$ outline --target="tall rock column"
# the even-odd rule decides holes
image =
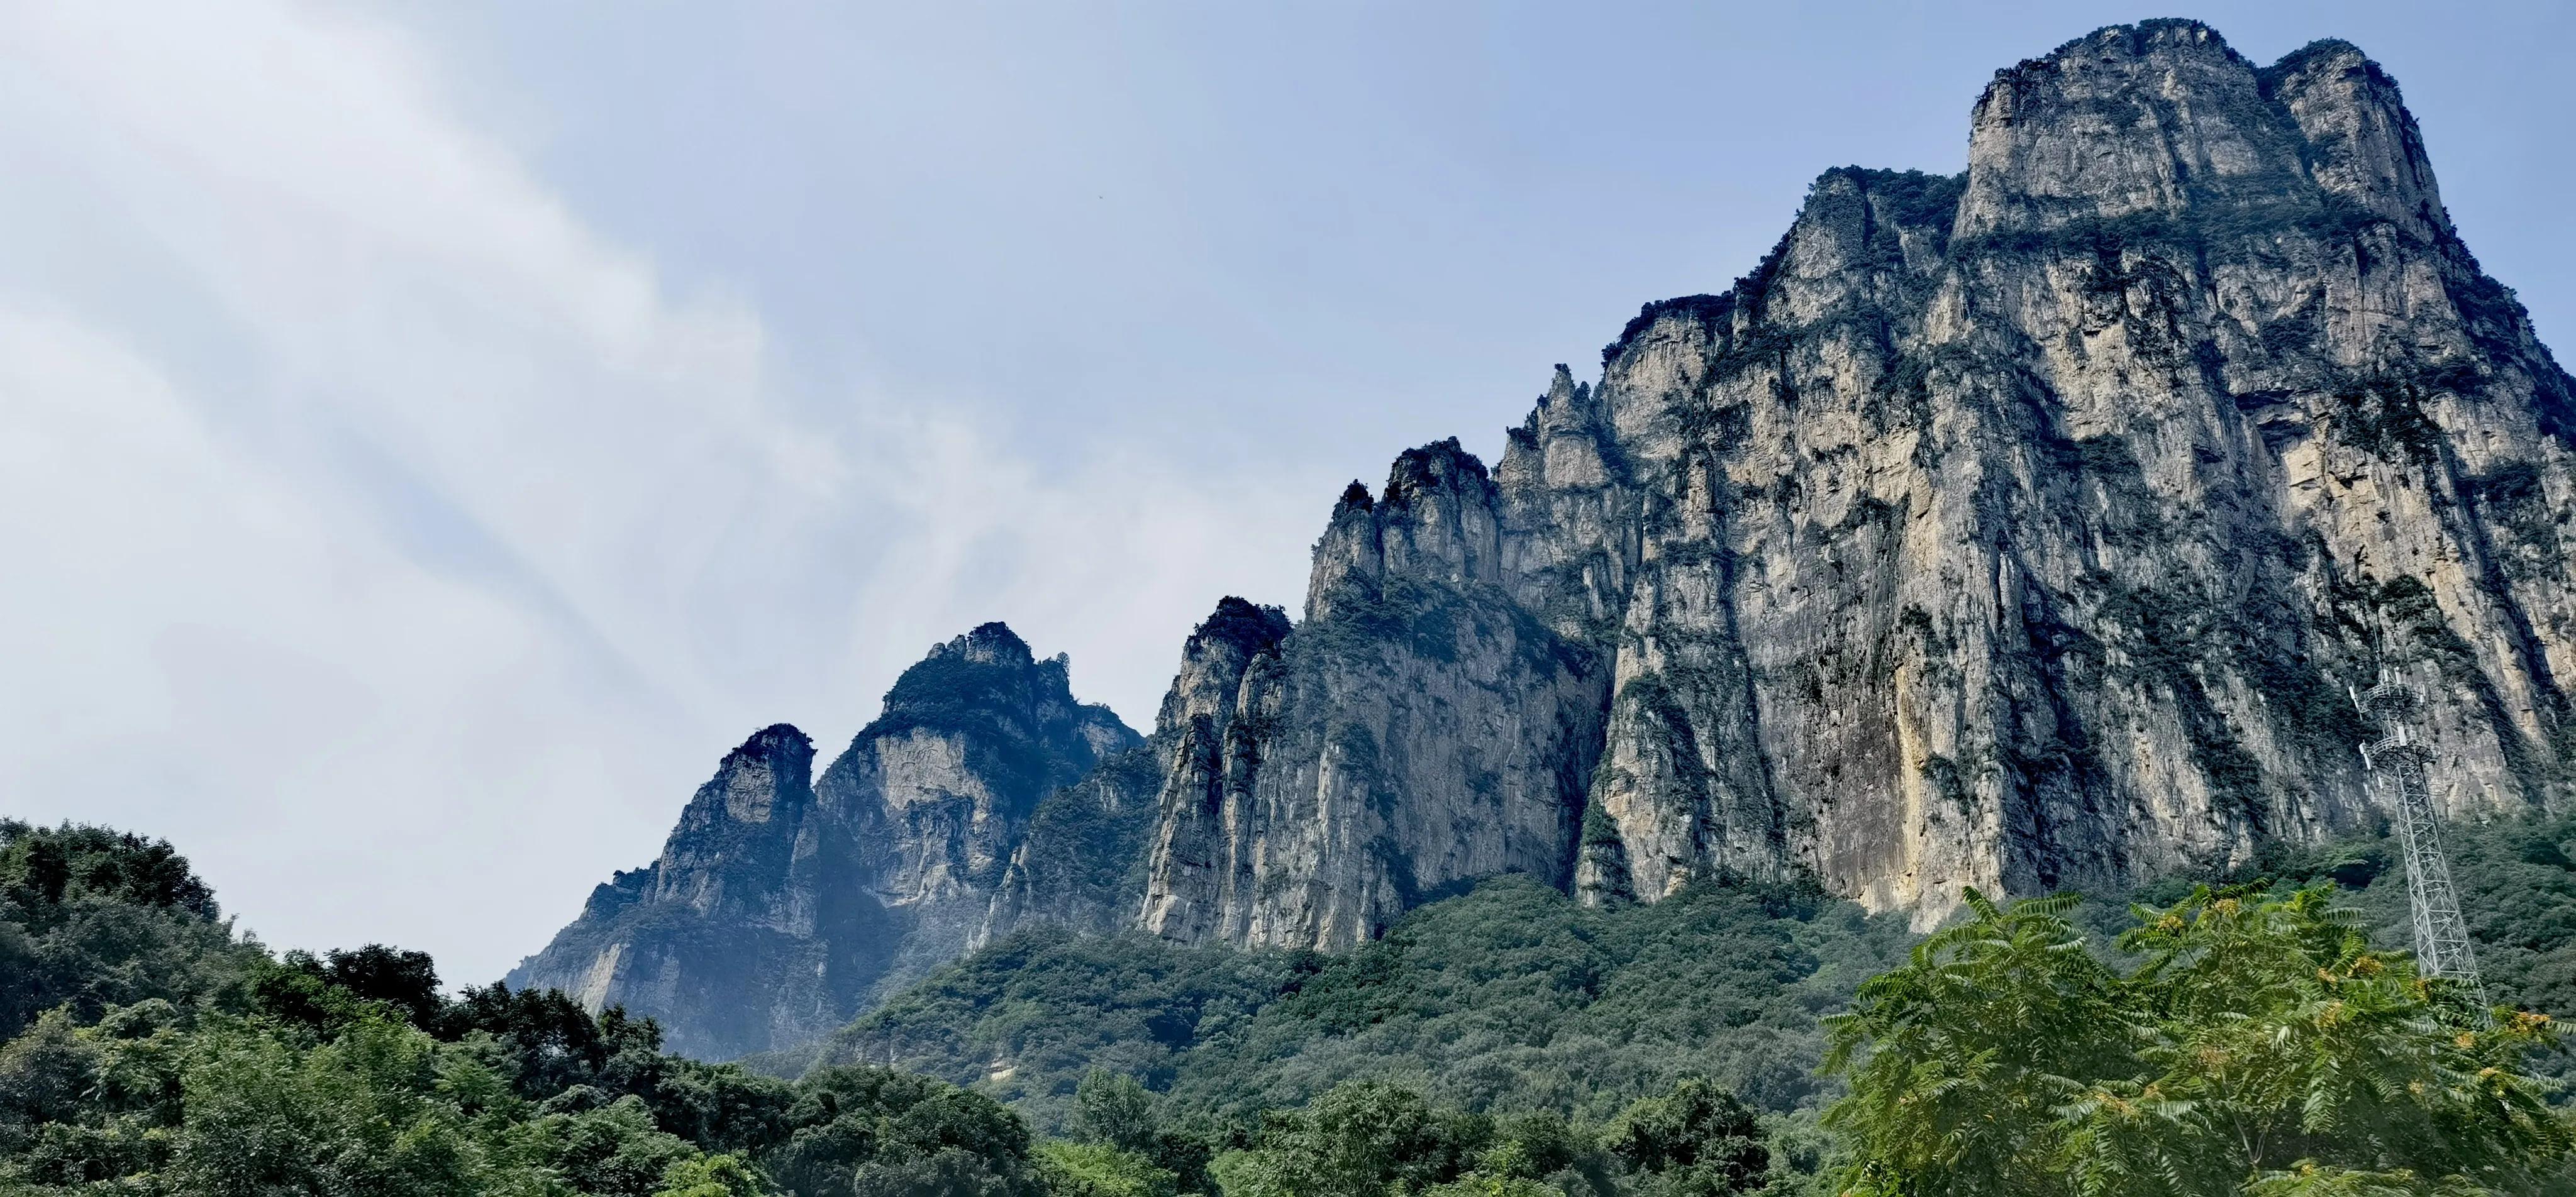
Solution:
[[[1404,909],[1481,875],[1518,870],[1568,885],[1585,781],[1597,748],[1606,674],[1596,653],[1556,632],[1514,602],[1505,583],[1501,497],[1485,467],[1451,440],[1400,455],[1381,495],[1354,484],[1337,505],[1317,549],[1305,621],[1275,646],[1245,660],[1229,706],[1205,712],[1205,731],[1180,738],[1170,758],[1142,921],[1147,929],[1173,939],[1337,948],[1370,939]]]

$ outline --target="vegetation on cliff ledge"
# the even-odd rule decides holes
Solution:
[[[378,1194],[827,1195],[1621,1197],[1627,1195],[2244,1194],[2548,1194],[2574,1186],[2553,1019],[2576,1001],[2576,817],[2455,829],[2457,871],[2503,1015],[2485,1022],[2456,993],[2417,978],[2403,953],[2403,886],[2379,840],[2272,852],[2234,889],[2161,881],[2120,902],[1972,903],[1972,918],[1928,939],[1808,889],[1712,881],[1654,904],[1584,908],[1544,885],[1506,876],[1413,913],[1381,941],[1338,956],[1185,947],[1136,938],[1022,934],[942,971],[846,1031],[793,1080],[663,1054],[652,1022],[498,985],[446,995],[427,956],[383,947],[278,956],[231,933],[207,889],[165,843],[93,829],[0,823],[0,952],[10,1039],[0,1047],[0,1194]]]

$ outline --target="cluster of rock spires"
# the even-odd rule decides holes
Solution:
[[[560,988],[593,1009],[615,1004],[661,1021],[671,1050],[722,1059],[810,1039],[837,1027],[874,994],[968,951],[1040,801],[1136,748],[1139,738],[1106,708],[1073,700],[1064,656],[1040,661],[1010,629],[995,622],[937,647],[897,679],[879,716],[815,779],[811,740],[792,725],[767,727],[731,752],[685,807],[658,860],[597,886],[579,918],[505,978],[510,985]]]
[[[2265,839],[2308,840],[2384,817],[2352,745],[2365,736],[2345,690],[2393,667],[2423,690],[2450,809],[2463,816],[2560,802],[2576,755],[2562,673],[2576,667],[2576,581],[2562,532],[2576,494],[2576,387],[2455,234],[2397,84],[2351,45],[2325,41],[2258,68],[2197,22],[2110,27],[1998,74],[1976,105],[1963,177],[1842,168],[1823,174],[1780,245],[1728,293],[1651,303],[1607,348],[1595,384],[1562,367],[1492,471],[1452,440],[1403,453],[1376,495],[1354,482],[1318,540],[1303,619],[1229,598],[1191,637],[1150,737],[1070,698],[1062,658],[1043,663],[996,624],[939,649],[889,694],[886,713],[809,789],[806,738],[783,726],[755,735],[694,798],[660,861],[600,888],[582,918],[512,976],[658,1017],[682,1049],[732,1055],[809,1036],[848,1018],[875,989],[1032,920],[1235,944],[1341,948],[1375,935],[1403,910],[1494,872],[1528,872],[1594,902],[1659,899],[1697,877],[1810,878],[1874,907],[1937,920],[1966,885],[2019,893],[2241,862]],[[990,685],[929,697],[970,661]]]

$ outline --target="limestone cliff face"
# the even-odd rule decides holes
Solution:
[[[1570,879],[1583,790],[1599,740],[1609,670],[1600,655],[1533,618],[1504,587],[1501,494],[1484,468],[1453,440],[1402,455],[1378,498],[1354,483],[1318,544],[1304,623],[1205,676],[1179,712],[1192,721],[1169,755],[1141,920],[1146,929],[1168,937],[1335,948],[1372,937],[1403,910],[1466,880],[1501,872],[1530,872],[1561,885]]]
[[[1560,370],[1492,473],[1448,441],[1400,457],[1381,496],[1353,484],[1318,541],[1306,619],[1223,686],[1192,691],[1206,730],[1169,758],[1139,920],[1171,938],[1334,947],[1371,934],[1400,908],[1476,874],[1525,870],[1600,900],[1659,898],[1698,875],[1809,876],[1875,907],[1939,918],[1967,884],[2017,893],[2239,861],[2267,837],[2310,838],[2379,818],[2344,688],[2396,667],[2429,698],[2446,802],[2458,816],[2562,801],[2576,752],[2562,679],[2576,664],[2576,572],[2566,551],[2576,388],[2455,234],[2397,85],[2351,46],[2327,41],[2258,68],[2198,23],[2173,21],[2107,29],[2001,73],[1974,107],[1966,175],[1828,171],[1775,251],[1730,292],[1650,304],[1606,351],[1597,385]]]
[[[1132,927],[1145,894],[1150,854],[1159,841],[1176,834],[1187,842],[1202,831],[1162,822],[1166,783],[1203,793],[1219,783],[1244,676],[1260,661],[1273,661],[1291,626],[1285,612],[1230,596],[1186,640],[1176,676],[1159,709],[1154,732],[1143,745],[1108,760],[1076,786],[1066,788],[1042,803],[974,942],[978,944],[1034,923],[1050,923],[1086,933],[1109,933]]]
[[[961,953],[998,889],[1007,863],[1041,799],[1139,742],[1107,709],[1072,699],[1065,657],[1041,661],[1004,625],[988,624],[936,648],[897,681],[880,716],[815,780],[811,742],[792,726],[769,727],[733,752],[684,809],[659,859],[597,888],[580,917],[508,977],[510,985],[561,988],[594,1009],[617,1004],[660,1021],[673,1051],[722,1059],[803,1042],[848,1021],[873,994]]]
[[[1968,170],[1956,177],[1845,168],[1823,174],[1778,247],[1728,292],[1650,303],[1606,349],[1596,382],[1560,367],[1492,470],[1449,440],[1400,455],[1378,492],[1353,482],[1317,539],[1303,619],[1229,598],[1190,637],[1150,738],[1071,698],[1062,658],[1043,662],[996,624],[940,647],[895,686],[880,717],[809,788],[810,746],[789,727],[754,736],[691,802],[660,861],[599,888],[582,918],[512,976],[660,1017],[680,1049],[724,1056],[811,1038],[887,985],[1028,924],[1330,950],[1372,937],[1403,910],[1496,872],[1524,872],[1595,902],[1658,900],[1698,877],[1809,877],[1873,907],[1938,920],[1968,884],[2016,894],[2240,862],[2268,839],[2306,840],[2385,817],[2353,746],[2364,734],[2344,692],[2394,668],[2425,694],[2441,800],[2459,818],[2565,801],[2576,754],[2564,682],[2576,662],[2576,577],[2565,530],[2576,491],[2576,386],[2457,237],[2397,85],[2351,46],[2325,41],[2261,68],[2191,21],[2108,28],[2000,73],[1973,107]]]
[[[1140,738],[1105,707],[1079,704],[1071,697],[1065,657],[1036,662],[1027,646],[1001,624],[988,624],[939,648],[903,675],[888,696],[886,713],[862,731],[816,784],[822,801],[848,814],[871,851],[863,865],[878,900],[910,914],[913,924],[895,970],[906,977],[962,954],[980,927],[1032,816],[1044,798],[1087,775],[1101,759],[1135,748]]]

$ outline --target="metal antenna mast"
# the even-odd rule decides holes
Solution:
[[[2409,720],[2418,705],[2415,691],[2382,666],[2378,684],[2364,695],[2353,695],[2356,705],[2374,717],[2382,732],[2378,740],[2361,748],[2365,766],[2393,796],[2407,871],[2415,951],[2422,976],[2446,978],[2466,990],[2479,1011],[2485,1010],[2485,998],[2468,932],[2443,848],[2426,778],[2430,754],[2409,731]]]

